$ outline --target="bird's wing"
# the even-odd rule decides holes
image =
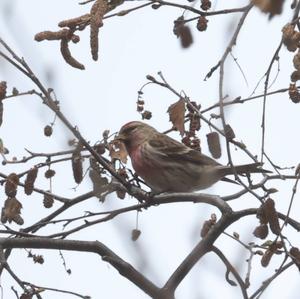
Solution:
[[[164,134],[159,134],[161,135],[157,135],[157,138],[149,140],[149,145],[156,154],[162,155],[164,159],[167,159],[179,161],[186,161],[201,165],[221,165],[217,161],[205,155],[198,151],[192,149]]]

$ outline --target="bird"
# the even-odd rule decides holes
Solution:
[[[228,175],[236,174],[265,173],[270,172],[261,168],[262,163],[254,163],[234,166],[235,171],[229,166],[222,165],[213,159],[201,153],[200,151],[192,149],[165,134],[159,132],[153,127],[141,121],[131,121],[122,126],[116,138],[116,139],[124,144],[127,152],[131,160],[132,166],[138,176],[142,178],[154,194],[168,192],[192,192],[208,188]]]

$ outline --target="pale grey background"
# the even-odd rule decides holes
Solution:
[[[216,102],[218,98],[218,77],[216,72],[209,81],[203,81],[204,76],[220,58],[236,25],[239,14],[209,18],[208,31],[201,33],[192,28],[195,43],[188,50],[182,50],[177,39],[172,33],[173,22],[181,13],[179,9],[163,7],[157,10],[146,8],[123,17],[107,19],[100,31],[100,62],[93,62],[90,56],[88,32],[81,32],[81,42],[71,48],[73,55],[86,66],[85,72],[71,68],[61,58],[58,42],[46,42],[38,43],[33,40],[34,33],[45,30],[57,30],[58,21],[87,13],[89,6],[79,6],[77,1],[0,0],[0,34],[19,54],[23,55],[41,79],[55,89],[63,111],[89,141],[95,142],[101,138],[102,130],[109,129],[114,133],[127,121],[141,118],[135,111],[136,107],[137,90],[146,82],[145,76],[161,71],[174,87],[185,92],[204,107]],[[130,239],[131,230],[135,227],[135,213],[120,216],[112,221],[75,234],[71,238],[101,241],[122,257],[135,265],[157,284],[162,285],[197,242],[202,224],[216,210],[208,206],[188,204],[175,204],[151,208],[139,215],[139,224],[142,234],[138,242],[132,243]],[[42,252],[45,258],[45,265],[34,265],[23,249],[12,253],[11,265],[20,278],[40,285],[71,290],[97,298],[124,298],[139,299],[148,297],[120,275],[111,267],[92,254],[64,253],[67,265],[72,269],[72,275],[67,275],[57,252]],[[234,52],[248,80],[248,87],[239,70],[230,57],[226,65],[226,91],[231,99],[240,95],[244,97],[250,95],[258,81],[263,75],[280,40],[280,29],[291,19],[288,0],[283,15],[270,21],[255,8],[246,21]],[[0,130],[0,135],[10,152],[10,157],[26,155],[24,147],[37,152],[46,152],[66,149],[70,133],[57,121],[52,138],[43,137],[43,127],[53,120],[53,114],[34,97],[23,97],[5,102],[4,122]],[[266,150],[276,164],[290,166],[298,163],[297,132],[299,121],[299,106],[290,102],[286,93],[268,99]],[[225,267],[212,253],[203,258],[178,288],[175,298],[241,298],[240,291],[224,282]],[[227,110],[227,118],[234,129],[238,139],[246,143],[253,153],[260,154],[260,122],[263,101],[259,99],[250,104],[237,105]],[[177,99],[167,91],[154,86],[145,88],[145,107],[154,113],[150,123],[162,131],[170,127],[166,110]],[[285,272],[268,290],[262,298],[282,297],[291,299],[297,298],[300,290],[298,270],[294,267]],[[69,163],[54,167],[58,174],[54,179],[54,192],[71,197],[90,190],[91,186],[87,180],[74,193]],[[64,215],[81,215],[85,210],[101,211],[136,203],[132,197],[122,201],[111,195],[103,205],[93,198]],[[49,212],[42,208],[42,198],[38,195],[28,198],[19,191],[18,197],[22,202],[26,226]],[[220,239],[217,243],[234,265],[243,269],[245,276],[247,253],[226,237]],[[32,84],[9,65],[0,60],[0,79],[8,82],[9,89],[15,86],[21,91],[33,88]],[[292,69],[292,55],[283,49],[280,55],[280,73],[276,82],[271,89],[287,87]],[[281,190],[274,197],[279,209],[286,212],[291,194],[292,182],[275,182],[269,185]],[[255,289],[280,263],[279,259],[270,268],[262,269],[258,257],[253,265],[252,285]],[[252,217],[231,228],[227,232],[239,231],[242,241],[248,242],[252,240],[252,230],[258,221]],[[205,192],[219,194],[230,194],[237,187],[220,183]],[[4,298],[15,298],[10,289],[12,281],[5,273],[1,280]],[[251,197],[244,197],[233,204],[233,208],[243,208],[258,203]],[[214,9],[242,6],[246,1],[218,1]],[[246,155],[233,149],[235,163],[249,162]],[[206,140],[207,126],[200,131],[203,150],[207,153]],[[71,298],[69,295],[44,293],[43,298]],[[38,183],[40,188],[48,188],[47,180],[41,178]],[[299,210],[298,195],[292,215],[296,217]],[[2,171],[7,173],[15,167],[0,166]],[[299,247],[299,236],[295,236],[294,245]],[[125,5],[124,7],[137,5],[139,0]],[[225,151],[220,162],[227,163]],[[263,82],[256,91],[258,95],[263,89]],[[20,165],[20,170],[28,169],[29,165]],[[1,189],[1,199],[5,198]]]

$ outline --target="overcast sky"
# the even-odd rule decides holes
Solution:
[[[157,10],[145,8],[125,16],[107,19],[100,31],[99,62],[91,60],[88,30],[81,32],[81,43],[71,46],[72,54],[87,67],[85,71],[75,69],[66,64],[61,56],[58,42],[34,42],[34,34],[44,30],[56,30],[59,21],[87,13],[90,5],[78,5],[77,1],[0,0],[0,34],[16,51],[25,58],[39,77],[50,87],[54,88],[62,110],[72,123],[77,126],[85,138],[93,143],[101,139],[102,133],[106,128],[115,133],[125,122],[141,118],[136,111],[137,90],[145,83],[147,74],[155,75],[161,70],[169,83],[178,90],[184,92],[204,108],[218,101],[218,77],[216,73],[207,81],[203,80],[206,74],[219,60],[236,26],[240,14],[209,17],[208,31],[200,33],[195,28],[195,23],[190,23],[195,43],[188,49],[184,50],[173,32],[173,21],[182,14],[178,8],[163,7]],[[162,285],[200,239],[199,232],[204,221],[216,210],[209,206],[190,204],[173,204],[150,208],[139,215],[139,228],[143,233],[136,243],[130,241],[131,231],[135,226],[136,213],[124,215],[111,221],[73,235],[72,239],[98,240],[140,269],[156,284]],[[58,252],[44,251],[45,265],[35,265],[28,259],[24,250],[13,252],[12,266],[21,279],[40,285],[71,290],[96,298],[121,298],[142,299],[148,297],[120,275],[111,267],[92,254],[64,253],[67,265],[72,271],[72,275],[67,275]],[[267,17],[255,9],[249,14],[233,52],[247,79],[247,83],[233,59],[228,59],[225,72],[225,91],[230,99],[249,96],[266,70],[273,54],[281,39],[280,30],[291,18],[290,6],[287,0],[283,15],[268,21]],[[72,136],[57,120],[52,138],[43,137],[43,127],[53,121],[54,115],[35,97],[25,97],[5,102],[4,122],[0,130],[0,137],[10,152],[10,157],[21,157],[26,154],[24,147],[36,152],[50,152],[68,149],[67,141]],[[287,93],[269,98],[267,109],[266,150],[275,163],[282,166],[292,166],[298,163],[298,144],[299,107],[289,101]],[[230,286],[224,281],[225,267],[211,253],[199,262],[180,286],[176,294],[178,299],[203,299],[218,298],[222,293],[222,298],[241,298],[239,289]],[[248,104],[238,105],[226,110],[226,117],[234,129],[238,140],[245,142],[253,154],[260,154],[261,138],[260,127],[262,104],[261,99]],[[144,91],[145,108],[153,112],[153,117],[149,123],[161,131],[171,127],[166,113],[167,107],[178,99],[173,94],[155,86],[148,86]],[[263,298],[278,297],[296,299],[300,291],[298,270],[294,266],[273,284]],[[74,192],[74,182],[71,178],[71,165],[65,164],[54,168],[58,174],[54,179],[54,192],[72,198],[91,189],[88,179]],[[121,201],[111,195],[103,205],[95,197],[62,216],[80,216],[86,211],[102,211],[137,203],[132,197]],[[20,192],[26,227],[47,213],[38,194],[28,198]],[[234,265],[243,271],[245,277],[247,253],[226,237],[222,237],[217,243]],[[21,91],[32,89],[32,84],[9,65],[0,60],[0,80],[6,80],[10,89],[15,86]],[[292,70],[292,55],[283,49],[280,55],[280,72],[271,90],[288,87],[290,74]],[[286,212],[291,192],[292,182],[269,185],[281,190],[274,198],[281,212]],[[227,232],[238,231],[244,243],[252,241],[252,231],[259,221],[252,217],[231,228]],[[259,258],[253,262],[253,291],[280,263],[279,259],[268,269],[261,269]],[[231,193],[234,187],[220,183],[205,192],[222,195]],[[245,4],[248,1],[214,1],[213,9],[229,8]],[[235,209],[258,205],[252,197],[246,196],[232,204]],[[5,273],[2,279],[4,298],[14,298],[10,288],[12,282]],[[245,154],[232,148],[235,163],[250,162]],[[203,151],[207,154],[206,135],[209,129],[204,125],[200,132]],[[42,298],[72,298],[60,294],[46,293]],[[48,182],[41,178],[38,187],[48,189]],[[16,171],[14,167],[0,167],[3,172]],[[138,5],[143,1],[131,1],[125,7]],[[225,149],[220,162],[227,164]],[[260,94],[264,88],[262,82],[255,93]],[[30,165],[21,165],[18,171],[29,169]],[[286,283],[288,278],[289,288],[280,295]],[[299,211],[299,204],[296,199],[294,211]],[[40,232],[47,234],[51,228]]]

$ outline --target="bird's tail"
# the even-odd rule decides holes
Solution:
[[[241,174],[260,173],[269,173],[271,172],[262,168],[261,169],[262,163],[250,163],[252,164],[239,165],[234,167],[235,170],[237,174]],[[218,170],[221,177],[234,174],[234,170],[230,167],[232,166],[221,166]]]

